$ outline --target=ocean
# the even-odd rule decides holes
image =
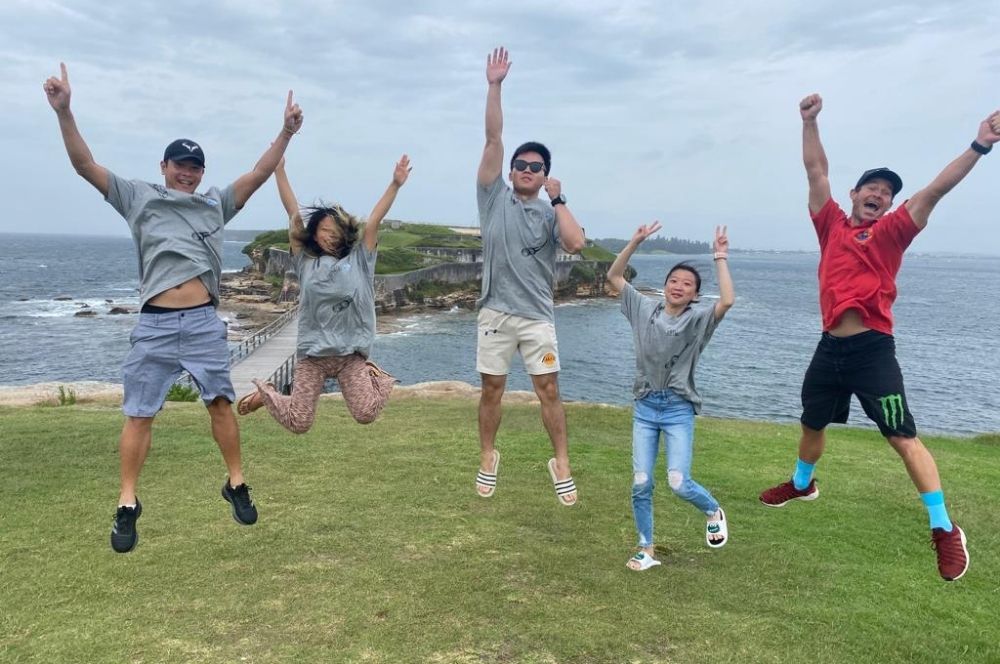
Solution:
[[[138,306],[135,254],[130,238],[15,234],[0,234],[0,259],[5,277],[0,284],[0,384],[21,385],[52,381],[120,381],[120,367],[136,315],[107,315],[114,305]],[[906,256],[899,277],[895,336],[910,405],[920,431],[964,435],[1000,431],[1000,310],[992,296],[1000,289],[1000,260],[994,257],[915,255]],[[787,422],[798,420],[800,382],[819,338],[820,322],[817,295],[817,253],[746,253],[730,257],[737,299],[701,357],[696,384],[704,399],[703,416]],[[615,300],[609,298],[563,303],[555,307],[561,364],[560,387],[566,400],[630,404],[634,364],[631,331]],[[478,385],[475,369],[475,313],[459,309],[398,316],[391,332],[378,337],[372,358],[405,384],[436,380],[459,380]],[[636,285],[657,289],[677,256],[639,255],[631,261],[637,270]],[[709,256],[687,258],[703,271],[703,297],[711,298],[718,293]],[[224,270],[240,270],[248,261],[240,251],[244,242],[225,242]],[[516,359],[507,389],[531,390],[530,380]],[[850,424],[871,426],[855,402]],[[92,317],[75,317],[84,303],[98,314]]]

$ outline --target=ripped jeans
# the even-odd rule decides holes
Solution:
[[[659,449],[660,431],[665,435],[668,484],[677,496],[689,502],[707,515],[713,515],[719,508],[719,504],[706,489],[691,479],[690,475],[693,447],[694,421],[695,415],[693,405],[670,390],[651,393],[635,401],[633,420],[633,469],[632,504],[640,547],[653,546],[653,507],[654,471]]]

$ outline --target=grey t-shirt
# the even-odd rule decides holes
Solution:
[[[219,284],[222,268],[221,258],[224,226],[237,214],[232,184],[221,190],[213,187],[203,194],[190,194],[138,180],[126,180],[109,171],[107,201],[125,218],[129,226],[138,252],[140,284],[140,306],[152,298],[195,277],[200,277],[214,304],[219,302]]]
[[[301,250],[294,258],[300,284],[300,306],[297,351],[299,357],[311,356],[315,357],[342,356],[357,352],[368,358],[375,335],[374,272],[377,252],[366,249],[363,239],[358,239],[349,254],[340,260],[330,255],[312,256]]]
[[[632,327],[636,353],[636,377],[633,388],[635,398],[639,400],[651,392],[669,389],[693,404],[696,413],[701,411],[702,400],[695,387],[694,374],[698,358],[710,339],[718,323],[714,313],[714,303],[693,302],[680,315],[672,316],[666,312],[664,302],[644,297],[630,284],[626,284],[620,295],[622,312]]]
[[[553,285],[557,246],[559,242],[558,227],[553,209],[549,203],[536,199],[523,203],[500,176],[489,186],[476,185],[483,250],[483,268],[481,294],[476,307],[483,307],[532,319],[553,322]]]

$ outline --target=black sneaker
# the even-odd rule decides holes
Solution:
[[[142,507],[137,495],[135,508],[118,506],[114,519],[114,523],[110,537],[112,549],[119,553],[127,553],[134,549],[138,541],[138,533],[136,529],[136,522],[142,511]]]
[[[244,525],[252,525],[257,521],[258,515],[257,510],[250,496],[250,487],[243,483],[235,487],[231,487],[228,478],[222,489],[222,497],[231,504],[233,516],[237,523]]]

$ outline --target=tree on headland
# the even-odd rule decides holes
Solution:
[[[641,253],[656,253],[660,252],[678,254],[704,254],[711,253],[711,248],[709,242],[695,241],[674,237],[666,238],[659,236],[646,240],[643,244]],[[607,238],[603,239],[595,239],[594,243],[612,252],[617,253],[627,244],[627,240],[615,238]]]

